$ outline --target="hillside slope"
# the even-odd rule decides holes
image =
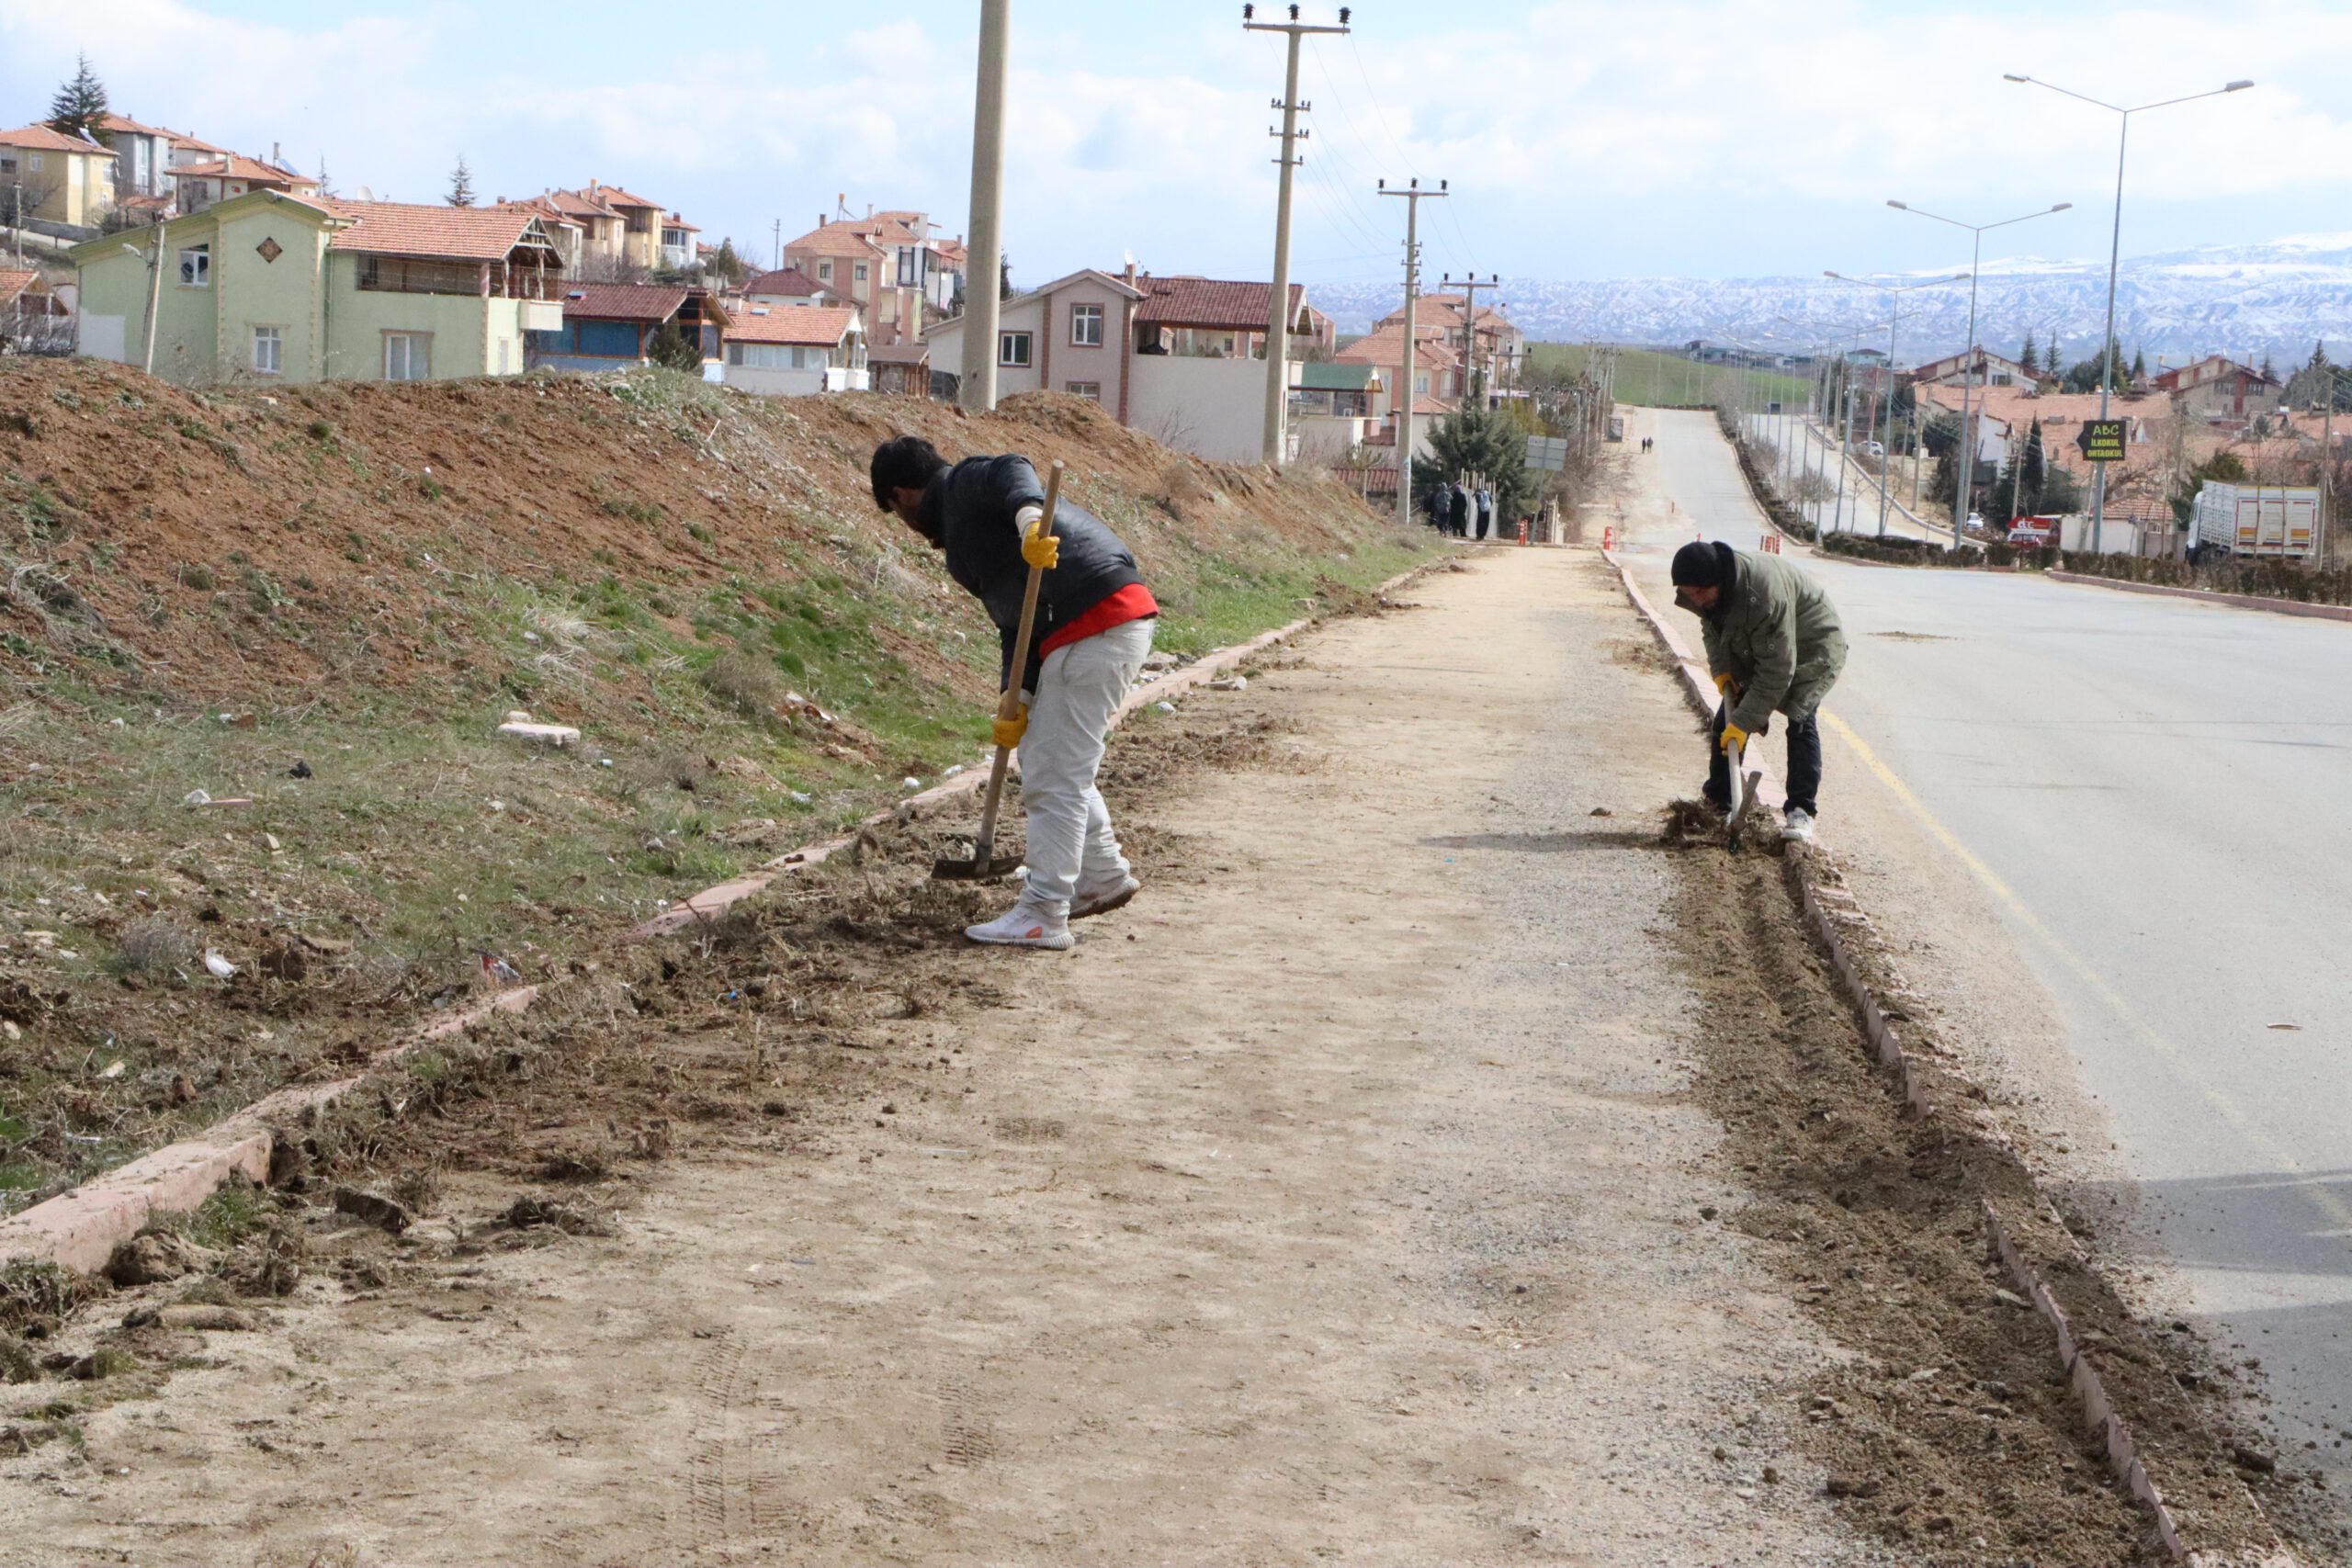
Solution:
[[[911,430],[951,455],[1011,450],[1069,464],[1069,490],[1132,544],[1165,608],[1159,644],[1182,652],[1227,643],[1348,597],[1409,563],[1417,546],[1326,480],[1204,463],[1170,452],[1071,398],[1031,395],[979,419],[930,401],[865,397],[754,400],[673,375],[187,392],[101,364],[0,361],[0,1208],[225,1110],[480,982],[483,953],[546,975],[672,899],[865,811],[980,751],[997,660],[994,633],[919,538],[873,507],[865,470],[876,441]],[[492,735],[511,707],[583,730],[581,747],[544,752]],[[240,969],[225,985],[206,973],[208,949]]]

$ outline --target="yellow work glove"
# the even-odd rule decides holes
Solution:
[[[1046,570],[1054,570],[1058,565],[1058,538],[1051,534],[1031,533],[1023,536],[1021,551],[1023,561],[1031,568]]]
[[[1713,678],[1713,682],[1719,694],[1729,695],[1734,693],[1737,685],[1736,678],[1729,673],[1718,673]]]
[[[1721,744],[1726,756],[1735,759],[1738,757],[1750,738],[1749,732],[1734,723],[1726,722],[1723,731]]]
[[[1027,721],[1027,707],[1023,705],[1017,716],[1012,718],[999,717],[992,722],[992,736],[994,746],[1011,750],[1019,745],[1025,732]]]

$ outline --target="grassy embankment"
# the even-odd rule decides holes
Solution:
[[[1165,607],[1159,646],[1186,654],[1233,642],[1393,576],[1418,550],[1335,485],[1177,457],[1069,398],[1025,398],[982,420],[915,400],[753,400],[662,372],[616,378],[181,391],[107,366],[16,361],[0,375],[0,1213],[326,1065],[481,984],[481,953],[505,956],[531,979],[559,972],[670,900],[851,820],[980,753],[997,659],[994,633],[918,539],[872,506],[864,467],[875,439],[911,429],[951,454],[1013,449],[1070,464],[1069,490],[1133,545]],[[492,736],[510,707],[583,729],[579,747],[543,751]],[[206,973],[208,950],[240,966],[225,985]]]

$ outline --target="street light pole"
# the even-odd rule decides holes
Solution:
[[[1897,328],[1901,297],[1908,292],[1961,281],[1965,275],[1957,274],[1905,285],[1890,285],[1848,276],[1834,271],[1824,271],[1825,277],[1857,287],[1871,288],[1893,296],[1886,370],[1887,387],[1884,400],[1887,417],[1887,438],[1882,445],[1882,468],[1876,479],[1881,497],[1879,536],[1883,538],[1890,496],[1886,464],[1893,446],[1894,425],[1893,402]]]
[[[2115,374],[2115,321],[2120,256],[2120,225],[2130,116],[2149,110],[2241,91],[2255,85],[2249,78],[2231,81],[2222,88],[2130,107],[2109,104],[2026,74],[2004,73],[2005,80],[2017,84],[2035,85],[2118,114],[2121,120],[2118,152],[2118,174],[2111,231],[2110,263],[2106,310],[2106,332],[2098,355],[2101,372],[2099,418],[2109,417],[2111,388]],[[2092,539],[2094,555],[2102,553],[2102,536],[2107,484],[2107,463],[2096,464]]]
[[[1286,458],[1286,423],[1288,380],[1290,235],[1295,169],[1299,162],[1295,144],[1304,133],[1298,130],[1298,83],[1302,37],[1310,33],[1346,34],[1349,7],[1341,7],[1340,26],[1305,24],[1298,20],[1299,6],[1291,5],[1287,23],[1261,23],[1254,20],[1254,5],[1244,5],[1244,29],[1287,34],[1285,94],[1279,104],[1283,118],[1280,132],[1281,147],[1273,274],[1269,310],[1267,389],[1263,425],[1263,461],[1279,467]]]
[[[1959,482],[1952,517],[1954,548],[1960,547],[1973,485],[1973,468],[1976,445],[1971,426],[1971,395],[1982,355],[1976,338],[1978,288],[1982,236],[1987,231],[2071,209],[2072,203],[2058,203],[2043,210],[1989,224],[1972,225],[1919,209],[1899,200],[1889,200],[1888,207],[1971,231],[1973,239],[1969,325],[1964,347],[1963,403],[1961,418],[1961,454],[1956,468]]]

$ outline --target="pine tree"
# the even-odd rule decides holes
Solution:
[[[2146,376],[2146,368],[2143,349],[2136,349],[2130,368],[2131,380],[2137,381],[2144,379]]]
[[[2037,416],[2030,426],[2018,486],[2020,514],[2038,513],[2041,510],[2041,500],[2045,482],[2046,462],[2041,423]]]
[[[2020,352],[2018,362],[2023,370],[2030,376],[2039,376],[2040,367],[2035,341],[2030,330]]]
[[[2327,367],[2330,362],[2325,353],[2324,340],[2316,343],[2311,357],[2307,363],[2309,368],[2323,369]]]
[[[724,238],[719,248],[706,265],[707,272],[731,284],[740,282],[745,275],[745,267],[741,259],[732,247],[731,237]]]
[[[77,72],[72,79],[61,86],[52,100],[47,126],[63,135],[90,137],[107,145],[111,145],[111,133],[100,130],[96,123],[109,112],[105,86],[93,71],[85,54],[77,55]]]
[[[2265,378],[2276,381],[2278,378],[2274,358],[2267,350],[2258,369]]]
[[[451,185],[445,200],[452,207],[468,208],[475,204],[476,198],[471,183],[469,167],[461,152],[451,177]]]

